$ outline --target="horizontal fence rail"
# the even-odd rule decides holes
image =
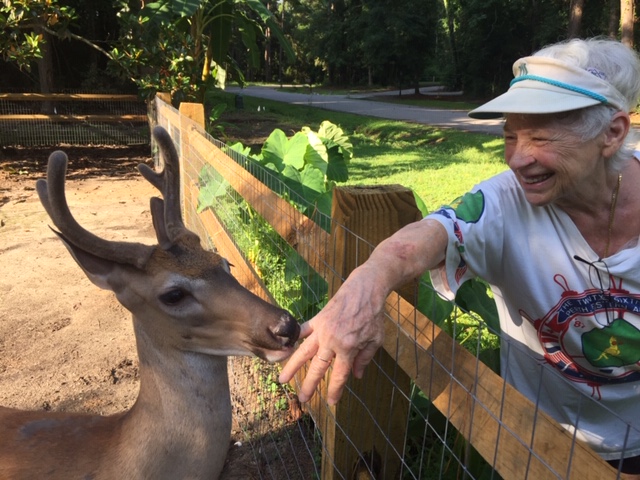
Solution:
[[[299,433],[307,447],[291,452],[292,434],[280,455],[295,455],[297,468],[286,474],[262,471],[259,478],[358,478],[425,479],[434,478],[575,479],[580,480],[625,478],[569,432],[485,365],[477,354],[464,347],[414,307],[417,284],[409,284],[387,298],[384,344],[361,380],[351,379],[338,406],[327,406],[325,381],[312,400],[302,408],[313,420],[315,434]],[[332,225],[329,233],[266,186],[275,180],[263,181],[271,173],[213,139],[203,131],[204,114],[201,107],[183,103],[179,112],[160,98],[156,98],[157,122],[168,130],[178,146],[184,168],[182,188],[186,223],[234,265],[233,273],[244,285],[271,302],[275,297],[237,241],[244,230],[254,228],[260,218],[281,238],[282,256],[298,255],[323,281],[329,298],[351,271],[364,261],[379,241],[420,216],[410,191],[400,186],[337,188],[334,193],[331,219],[319,223]],[[200,196],[208,178],[218,178],[217,201],[213,207],[203,208]],[[297,405],[294,393],[286,396],[291,405]],[[258,437],[264,439],[268,428],[262,428]]]
[[[0,93],[0,100],[11,101],[83,101],[87,102],[104,101],[115,101],[139,103],[140,99],[137,95],[127,94],[109,94],[55,93],[44,94],[42,93]]]
[[[66,143],[76,145],[103,144],[131,145],[148,143],[149,136],[147,106],[137,95],[119,94],[81,94],[59,93],[46,94],[28,93],[0,93],[0,144],[6,146],[26,146],[55,145]]]

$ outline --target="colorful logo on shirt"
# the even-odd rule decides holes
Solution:
[[[469,223],[475,223],[479,221],[485,209],[485,200],[483,192],[480,190],[473,193],[467,193],[453,201],[452,206],[446,206],[433,213],[441,215],[449,219],[452,218],[447,209],[451,209],[455,211],[456,219]],[[460,261],[456,269],[455,278],[458,283],[461,282],[468,268],[463,256],[465,252],[464,240],[462,232],[457,221],[454,221],[453,227],[457,242],[457,248],[460,255]]]
[[[616,285],[615,278],[611,276],[611,288],[607,290],[593,288],[580,293],[569,288],[564,277],[557,274],[554,280],[564,289],[560,301],[542,318],[533,321],[539,340],[544,351],[546,360],[570,380],[590,385],[600,398],[599,386],[625,383],[640,380],[640,298],[640,294],[633,294],[622,288],[622,280]],[[525,318],[529,318],[525,312],[521,312]]]

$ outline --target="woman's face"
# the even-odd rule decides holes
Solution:
[[[509,114],[504,125],[505,153],[506,163],[515,174],[529,202],[534,205],[540,206],[559,201],[571,201],[572,197],[581,198],[589,189],[600,188],[605,178],[604,160],[602,156],[601,137],[586,141],[582,140],[555,121],[553,115],[531,115]]]

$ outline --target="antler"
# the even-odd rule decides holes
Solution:
[[[164,159],[164,168],[162,172],[156,172],[144,164],[139,164],[138,169],[145,178],[161,192],[164,200],[152,199],[151,208],[157,236],[161,247],[166,249],[175,243],[176,239],[184,235],[197,236],[184,226],[181,212],[180,197],[179,157],[173,142],[168,132],[162,126],[158,126],[153,129],[153,134],[159,146]]]
[[[69,243],[98,257],[119,263],[133,265],[139,268],[143,267],[152,253],[152,247],[138,243],[131,242],[109,241],[101,238],[84,229],[74,218],[69,209],[65,193],[65,180],[68,158],[63,151],[55,151],[49,156],[47,172],[47,180],[41,179],[37,181],[36,188],[41,202],[54,224],[60,231],[59,235]]]

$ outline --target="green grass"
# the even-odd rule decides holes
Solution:
[[[488,135],[471,133],[401,122],[379,121],[370,122],[367,129],[358,128],[351,137],[354,144],[354,157],[350,166],[350,184],[399,184],[410,188],[420,196],[430,210],[450,202],[473,187],[478,182],[506,169],[503,158],[503,140]]]
[[[341,127],[350,138],[354,146],[354,157],[351,162],[349,184],[370,185],[399,184],[412,189],[421,197],[430,210],[450,202],[467,191],[478,182],[506,169],[503,159],[503,143],[501,139],[491,135],[440,128],[414,123],[388,120],[326,110],[304,105],[292,105],[245,96],[243,114],[254,120],[262,120],[270,126],[264,136],[277,127],[282,128],[288,136],[297,131],[304,125],[316,130],[323,120],[328,120]],[[233,94],[216,94],[215,101],[228,103],[227,114],[235,112]],[[261,105],[261,112],[256,111]],[[225,121],[225,115],[220,120]],[[230,135],[233,129],[229,128]]]

